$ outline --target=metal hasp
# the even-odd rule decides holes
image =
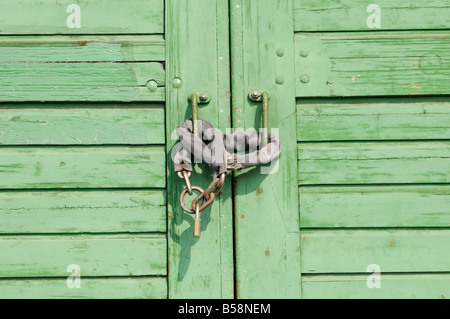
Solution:
[[[269,139],[268,135],[269,129],[268,106],[268,102],[270,98],[270,97],[269,93],[265,91],[261,93],[258,91],[251,91],[248,96],[251,101],[256,102],[262,102],[262,103],[261,126],[263,135],[263,146],[267,145],[269,143]]]
[[[191,172],[182,171],[178,173],[180,178],[184,179],[186,187],[179,196],[180,204],[183,210],[191,214],[195,214],[194,225],[194,237],[200,237],[200,213],[214,201],[216,193],[218,193],[223,186],[225,174],[223,174],[223,178],[214,180],[206,192],[199,187],[191,185],[189,179]],[[194,92],[188,97],[191,102],[192,110],[192,115],[193,135],[199,138],[199,127],[198,104],[207,104],[210,100],[210,96],[206,93],[196,93]],[[184,201],[184,197],[187,191],[191,196],[193,189],[201,193],[195,198],[191,205],[192,210],[185,206]],[[216,192],[211,192],[213,187],[217,185]],[[203,200],[201,205],[197,202]]]
[[[193,131],[193,135],[197,137],[199,137],[198,116],[198,104],[205,104],[209,102],[210,98],[208,94],[206,93],[199,93],[201,94],[196,93],[192,93],[189,97],[190,102],[191,100],[192,111]]]

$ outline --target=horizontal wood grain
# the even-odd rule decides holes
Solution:
[[[21,62],[25,63],[30,68],[36,62],[116,62],[128,62],[161,61],[165,61],[165,42],[162,35],[112,36],[90,35],[80,35],[78,36],[4,36],[0,37],[0,59],[1,63]]]
[[[368,96],[397,95],[401,96],[416,95],[435,95],[450,94],[450,88],[446,80],[450,75],[450,32],[419,32],[415,33],[393,32],[336,33],[296,34],[295,38],[296,64],[296,96],[301,97],[338,96]]]
[[[450,179],[450,142],[443,141],[423,142],[411,141],[407,142],[368,142],[302,143],[298,143],[298,172],[300,185],[317,184],[365,184],[422,183],[448,183]]]
[[[62,277],[67,278],[72,272],[67,273],[67,267],[72,264],[79,265],[81,272],[81,276],[128,276],[151,275],[166,275],[166,239],[164,235],[106,235],[88,236],[84,235],[60,236],[12,236],[2,235],[0,239],[0,277],[4,278],[11,277]]]
[[[408,99],[392,99],[324,100],[307,100],[299,99],[297,106],[297,136],[299,141],[380,140],[448,139],[450,139],[450,104],[447,99],[443,98],[430,99],[410,98]]]
[[[431,0],[425,1],[415,0],[403,1],[379,0],[371,2],[354,0],[294,0],[294,22],[296,31],[353,31],[382,30],[415,30],[448,29],[449,25],[450,6],[446,0]],[[371,29],[367,24],[367,20],[374,11],[368,9],[369,4],[377,4],[380,8],[380,28]]]
[[[0,101],[132,101],[164,101],[165,72],[162,64],[154,62],[150,63],[81,63],[0,63],[0,71],[2,75],[0,82]],[[155,81],[158,86],[155,91],[149,90],[145,85],[151,80]]]
[[[381,273],[386,272],[450,272],[450,230],[445,230],[368,230],[302,231],[301,236],[301,251],[302,273],[365,273],[369,265],[374,264],[379,265]]]
[[[306,299],[409,299],[447,299],[450,295],[450,274],[400,274],[396,275],[386,274],[381,274],[379,288],[369,288],[367,284],[368,277],[373,273],[367,273],[367,275],[342,275],[336,276],[332,275],[320,276],[306,276],[302,278],[302,296]]]
[[[20,280],[16,279],[0,280],[0,298],[5,299],[109,299],[163,299],[167,298],[167,278],[161,277],[100,278],[85,278],[81,277],[80,288],[67,288],[67,278],[59,279],[34,279]]]
[[[165,140],[164,110],[160,104],[158,108],[145,108],[136,104],[112,104],[100,105],[72,104],[47,104],[43,106],[39,104],[7,104],[3,103],[0,107],[0,144],[5,145],[95,145],[118,144],[164,144]]]
[[[164,33],[164,0],[128,0],[125,6],[122,0],[80,0],[76,1],[68,0],[40,1],[26,0],[2,0],[3,10],[0,11],[0,34],[120,34],[143,33]],[[69,4],[77,4],[80,9],[80,28],[69,28],[66,21],[74,11],[70,10],[67,13]]]
[[[161,232],[166,232],[166,207],[165,192],[161,190],[149,191],[140,190],[126,191],[109,191],[41,191],[37,192],[19,191],[0,192],[0,233],[4,234],[71,233]]]
[[[300,224],[302,228],[360,228],[383,227],[446,227],[450,225],[450,185],[368,186],[351,185],[346,187],[300,187],[299,194]]]
[[[164,146],[150,146],[148,147],[105,147],[101,148],[89,147],[26,147],[0,148],[0,188],[8,189],[55,188],[61,188],[146,187],[165,187],[165,157]]]

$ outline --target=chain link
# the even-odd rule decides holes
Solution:
[[[219,177],[215,178],[205,191],[201,187],[195,186],[191,186],[191,190],[194,190],[200,193],[191,203],[191,209],[187,207],[184,201],[185,195],[190,191],[187,186],[181,193],[179,198],[180,202],[180,205],[185,212],[192,214],[194,214],[197,205],[199,205],[199,211],[201,212],[211,205],[223,187],[225,182],[225,173],[222,173]],[[202,199],[202,204],[201,202],[200,206],[199,203]]]

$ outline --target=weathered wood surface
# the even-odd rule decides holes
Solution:
[[[424,183],[450,183],[450,142],[440,141],[427,141],[425,142],[369,142],[365,143],[357,142],[313,143],[298,143],[298,168],[299,184],[303,185],[312,184],[365,184]]]
[[[380,288],[368,288],[367,279],[373,273],[367,273],[367,275],[343,275],[335,276],[331,275],[321,276],[306,276],[302,278],[303,295],[305,299],[408,299],[448,299],[450,295],[450,274],[400,274],[396,275],[388,274],[382,274],[380,278]]]
[[[147,1],[137,0],[127,0],[125,4],[122,0],[79,0],[75,1],[69,0],[37,1],[31,0],[3,0],[0,15],[0,34],[127,34],[141,34],[164,33],[164,0],[151,0]],[[79,27],[73,26],[73,22],[77,23],[76,13],[73,8],[69,6],[74,4],[78,5],[80,22]]]
[[[352,186],[343,187],[300,187],[299,192],[300,208],[300,223],[302,228],[361,228],[384,227],[447,227],[450,223],[450,185],[369,186]]]
[[[134,101],[164,101],[165,72],[162,64],[154,62],[150,63],[86,63],[82,62],[68,63],[38,63],[0,63],[0,71],[2,75],[0,82],[0,100],[5,101]],[[145,86],[151,80],[155,81],[158,86],[152,91]]]
[[[154,108],[148,108],[149,105],[133,104],[98,104],[92,105],[80,104],[8,104],[2,103],[0,110],[0,144],[5,145],[96,145],[119,144],[165,144],[165,137],[164,110],[161,104]]]
[[[248,97],[249,92],[255,90],[266,91],[270,94],[269,107],[269,125],[272,133],[278,136],[282,142],[282,155],[271,167],[259,167],[234,176],[234,192],[236,280],[237,284],[236,291],[238,298],[301,298],[299,240],[298,201],[296,173],[296,126],[294,84],[291,79],[294,78],[293,36],[293,1],[232,0],[230,6],[232,85],[233,128],[260,130],[261,126],[261,104],[250,101]]]
[[[92,35],[85,35],[69,36],[65,35],[63,36],[4,36],[0,37],[0,60],[2,63],[9,62],[20,62],[27,63],[30,69],[34,62],[130,62],[161,61],[165,61],[165,44],[163,35],[106,36]]]
[[[6,189],[57,188],[101,188],[106,187],[110,188],[131,187],[165,187],[165,154],[163,146],[135,147],[127,147],[105,147],[101,148],[89,147],[28,147],[0,148],[0,188]]]
[[[416,30],[449,29],[450,4],[445,0],[429,0],[425,1],[417,0],[405,0],[399,1],[383,0],[379,0],[371,2],[355,0],[294,0],[295,13],[294,11],[295,31],[357,31],[380,30]],[[372,24],[375,11],[369,6],[374,4],[379,7],[380,19],[379,27]],[[369,18],[369,24],[366,22]]]
[[[165,58],[165,46],[163,36],[71,36],[11,37],[7,36],[0,39],[0,101],[160,101],[164,101],[165,72],[163,62]]]
[[[229,47],[228,0],[207,1],[201,0],[166,0],[166,38],[167,50],[166,67],[167,85],[166,120],[168,168],[168,222],[169,298],[233,298],[234,293],[233,262],[233,230],[231,176],[227,176],[225,186],[210,207],[201,213],[201,233],[199,239],[193,237],[193,216],[186,213],[181,209],[178,198],[185,185],[173,171],[173,163],[170,156],[177,139],[174,129],[193,115],[188,97],[193,93],[207,92],[211,99],[209,104],[199,104],[199,117],[206,120],[223,132],[230,126],[230,74]],[[206,189],[212,180],[212,168],[204,163],[195,165],[191,178],[192,184]],[[186,204],[194,198],[186,195]]]
[[[450,93],[450,87],[447,82],[450,75],[450,32],[419,32],[415,33],[393,32],[369,32],[367,33],[330,33],[296,34],[295,39],[296,79],[296,95],[300,97],[339,96],[419,95],[441,95]]]
[[[423,99],[419,98],[397,99],[386,99],[330,100],[307,100],[299,99],[297,106],[297,136],[299,141],[380,140],[407,140],[450,139],[450,104],[447,98]]]
[[[66,278],[74,271],[67,273],[68,265],[74,264],[79,265],[81,272],[81,276],[130,276],[153,275],[166,275],[167,268],[166,252],[166,239],[164,235],[147,235],[93,235],[37,236],[33,235],[27,236],[12,236],[4,235],[0,236],[0,277],[4,278],[11,277],[62,277]]]
[[[379,265],[381,273],[386,272],[450,272],[450,230],[414,230],[343,230],[303,231],[301,252],[302,256],[302,273],[365,273],[369,265],[374,264]]]
[[[0,280],[0,298],[7,299],[75,299],[160,299],[167,298],[167,278],[160,277],[116,278],[85,278],[81,277],[80,285],[80,289],[76,288],[68,289],[66,279],[34,279],[20,280],[14,279]]]
[[[41,191],[37,192],[17,191],[0,192],[0,233],[4,234],[71,233],[91,233],[166,232],[166,200],[164,191],[124,190],[116,191],[106,190],[104,191]]]

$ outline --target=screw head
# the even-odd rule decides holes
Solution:
[[[208,96],[205,94],[203,94],[199,97],[200,101],[205,102],[208,100]]]
[[[252,98],[257,99],[259,96],[260,95],[258,91],[253,91],[251,94]]]

